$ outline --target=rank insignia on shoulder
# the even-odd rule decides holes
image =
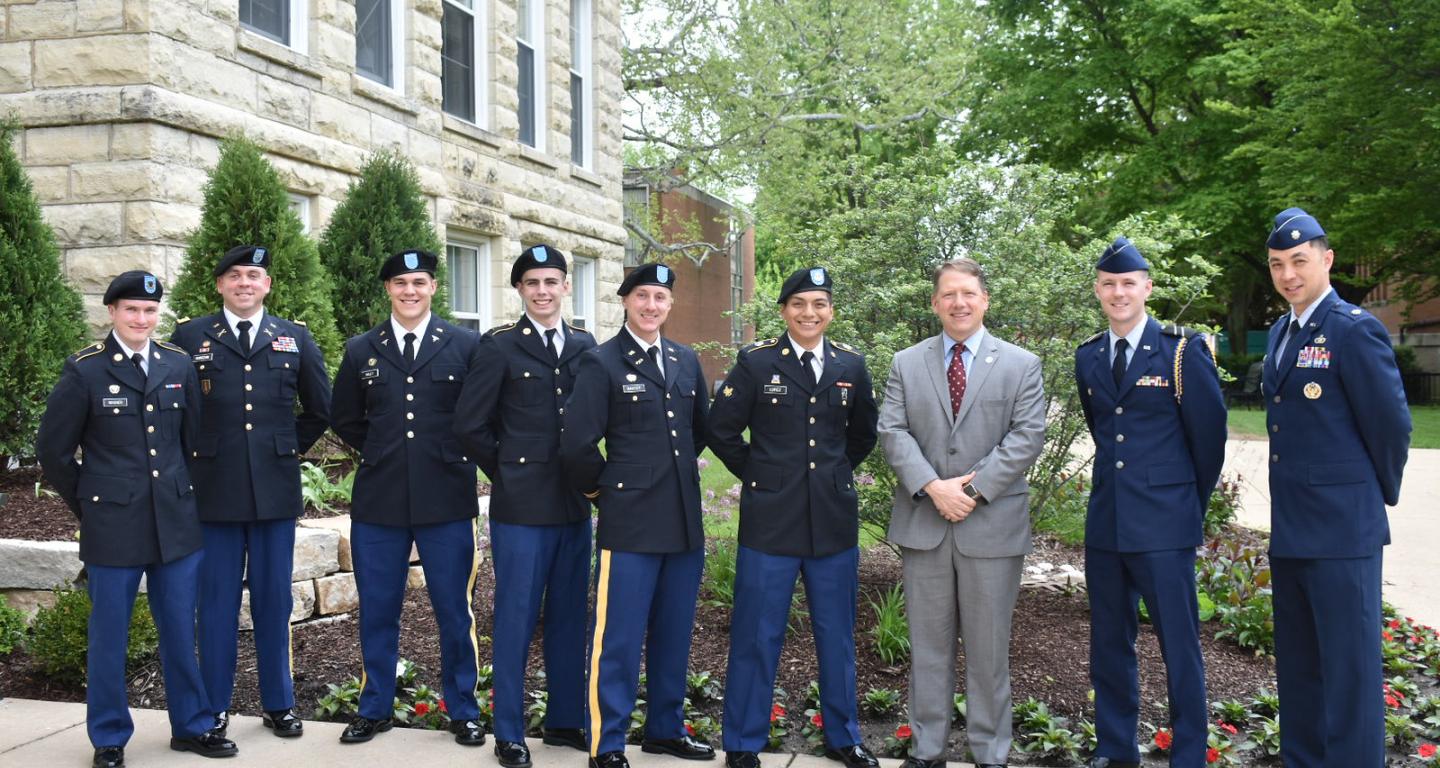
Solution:
[[[732,386],[725,386],[723,389],[723,394],[726,398],[733,396],[734,390]]]
[[[303,327],[308,327],[307,322],[302,320],[293,320],[294,324]]]
[[[1350,314],[1353,315],[1357,316],[1361,314],[1362,314],[1362,310],[1358,308],[1350,310]]]

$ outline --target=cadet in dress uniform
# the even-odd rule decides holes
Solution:
[[[646,656],[648,709],[643,751],[692,759],[714,759],[714,748],[685,734],[683,707],[692,627],[704,556],[697,457],[704,447],[708,393],[698,358],[691,349],[661,336],[660,331],[670,311],[675,273],[662,264],[646,264],[634,270],[618,288],[626,314],[625,325],[613,338],[582,356],[573,394],[565,405],[560,457],[571,482],[599,505],[596,607],[588,679],[589,751],[591,768],[627,768],[623,748],[636,696],[642,645]],[[604,439],[605,454],[597,446]]]
[[[561,302],[569,292],[566,258],[559,249],[541,243],[523,251],[512,266],[511,279],[526,308],[520,320],[489,330],[478,344],[457,409],[456,432],[463,446],[493,483],[488,517],[494,570],[493,687],[495,753],[505,768],[529,768],[532,759],[524,739],[526,724],[524,684],[530,642],[543,605],[547,704],[543,742],[584,750],[584,667],[591,531],[589,502],[564,479],[559,462],[560,423],[566,398],[572,392],[581,354],[596,345],[590,333],[563,322]]]
[[[1086,575],[1091,612],[1090,674],[1095,697],[1098,746],[1089,768],[1138,768],[1140,757],[1136,741],[1139,695],[1135,649],[1138,598],[1143,598],[1160,642],[1166,664],[1173,743],[1169,762],[1173,767],[1198,768],[1206,764],[1207,714],[1194,568],[1196,547],[1202,543],[1203,516],[1222,469],[1226,436],[1226,414],[1218,374],[1204,336],[1185,328],[1159,323],[1147,315],[1145,305],[1153,287],[1146,259],[1128,239],[1120,236],[1105,251],[1096,266],[1095,293],[1111,326],[1079,346],[1074,367],[1081,403],[1096,449],[1086,528]]]
[[[767,744],[774,683],[796,577],[802,575],[815,633],[827,755],[854,767],[879,765],[862,743],[857,714],[854,628],[858,582],[858,501],[852,474],[876,444],[878,411],[863,356],[850,346],[828,340],[824,334],[833,316],[830,273],[820,267],[798,270],[783,284],[778,303],[787,326],[786,334],[742,348],[709,415],[710,447],[742,483],[739,538],[723,724],[726,763],[733,768],[759,768],[758,752]]]
[[[186,459],[196,435],[200,404],[198,382],[187,355],[178,347],[150,338],[158,320],[163,289],[156,275],[134,270],[114,278],[103,297],[114,329],[106,338],[68,357],[38,429],[37,452],[45,477],[81,522],[80,559],[86,564],[90,602],[87,654],[87,732],[95,750],[93,766],[111,768],[124,764],[124,748],[134,731],[127,705],[125,666],[129,624],[141,576],[147,577],[150,607],[158,631],[173,749],[214,757],[237,754],[235,745],[213,730],[214,718],[194,653],[196,586],[203,541]],[[83,464],[75,458],[77,447],[83,453]]]
[[[1288,768],[1372,768],[1384,764],[1385,743],[1380,636],[1382,547],[1390,541],[1385,505],[1397,504],[1412,424],[1395,358],[1386,330],[1372,315],[1336,296],[1328,281],[1334,254],[1318,221],[1300,208],[1290,208],[1277,215],[1267,242],[1270,273],[1277,292],[1292,308],[1272,326],[1262,381],[1271,449],[1269,469],[1272,512],[1270,555],[1273,580],[1277,674],[1281,708],[1282,759]]]
[[[304,724],[294,711],[290,640],[291,584],[296,519],[302,514],[299,459],[328,428],[330,387],[321,352],[304,325],[265,313],[263,303],[271,288],[269,249],[244,244],[226,251],[212,272],[224,305],[220,312],[178,325],[171,341],[188,351],[195,367],[204,404],[198,439],[192,447],[192,473],[203,531],[205,555],[200,571],[199,634],[201,669],[220,733],[226,730],[235,677],[242,582],[248,583],[264,726],[283,737],[301,736]]]
[[[400,621],[412,545],[418,549],[439,631],[442,688],[457,743],[477,747],[485,742],[475,691],[479,665],[471,597],[478,564],[476,466],[452,435],[455,406],[478,343],[478,334],[431,315],[437,257],[427,251],[409,250],[394,254],[384,264],[379,274],[391,301],[391,316],[370,331],[349,340],[334,385],[331,422],[337,435],[362,454],[353,487],[351,543],[359,598],[360,633],[364,666],[359,711],[340,737],[343,743],[363,742],[392,727]]]

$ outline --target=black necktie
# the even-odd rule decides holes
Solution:
[[[1115,356],[1112,366],[1112,375],[1115,386],[1119,388],[1123,379],[1127,365],[1126,356],[1126,351],[1129,345],[1127,340],[1122,338],[1118,340],[1115,346]]]
[[[413,332],[404,334],[404,342],[403,355],[407,363],[411,365],[415,362],[415,347],[414,343],[416,338],[415,334]]]
[[[133,353],[130,359],[136,368],[141,373],[142,378],[147,377],[147,374],[144,367],[144,357],[141,353]]]
[[[552,354],[555,360],[559,360],[560,353],[555,341],[557,332],[557,329],[549,329],[545,331],[545,342],[546,346]]]
[[[661,374],[663,379],[664,371],[660,364],[659,353],[660,352],[658,344],[655,345],[648,348],[647,354],[651,361],[655,366],[657,371]]]
[[[1276,367],[1285,367],[1292,364],[1294,355],[1290,353],[1294,348],[1300,337],[1301,329],[1298,319],[1292,319],[1288,331],[1288,336],[1285,342],[1285,346],[1280,361],[1281,365]]]
[[[810,377],[812,384],[818,384],[818,377],[816,374],[813,363],[815,356],[813,352],[807,350],[801,356],[801,362]]]
[[[248,356],[251,349],[251,341],[250,330],[252,326],[251,322],[247,320],[243,320],[237,323],[237,328],[239,332],[238,337],[241,351]]]

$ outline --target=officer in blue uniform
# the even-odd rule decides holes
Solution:
[[[235,675],[242,582],[248,583],[264,726],[283,737],[301,736],[304,724],[294,711],[290,640],[291,586],[296,519],[303,513],[298,458],[327,430],[330,395],[329,379],[320,350],[304,325],[265,313],[263,303],[271,288],[270,249],[244,244],[226,251],[212,272],[223,304],[221,312],[178,324],[171,341],[188,351],[195,368],[204,405],[198,439],[192,447],[191,469],[204,537],[205,556],[201,566],[198,629],[202,673],[220,733],[226,731]]]
[[[412,545],[418,549],[439,631],[442,688],[457,743],[477,747],[485,742],[475,691],[480,667],[471,599],[478,564],[476,466],[453,436],[454,409],[479,340],[478,334],[431,315],[431,302],[436,290],[436,255],[416,249],[393,254],[379,271],[391,304],[391,316],[371,330],[349,340],[334,384],[331,421],[335,433],[362,455],[353,486],[351,545],[360,604],[359,617],[364,668],[358,714],[341,734],[342,743],[366,742],[392,726],[400,621]]]
[[[723,721],[723,736],[727,767],[759,768],[758,752],[768,743],[773,688],[796,578],[802,575],[815,633],[827,754],[853,768],[879,765],[863,744],[857,715],[854,628],[858,583],[858,503],[853,472],[876,444],[878,412],[863,355],[851,347],[824,337],[833,315],[831,275],[822,267],[797,270],[783,284],[778,301],[788,332],[742,348],[709,414],[709,446],[742,482],[739,539]]]
[[[81,522],[80,557],[87,567],[90,604],[87,652],[87,733],[95,750],[93,766],[111,768],[124,764],[124,748],[135,730],[127,708],[125,663],[131,614],[142,575],[147,578],[150,607],[158,631],[173,749],[214,757],[237,754],[235,745],[213,730],[214,718],[195,656],[195,587],[201,558],[202,535],[186,460],[197,431],[201,397],[195,373],[184,350],[150,337],[157,323],[163,289],[155,274],[132,270],[114,278],[103,297],[114,329],[106,338],[70,356],[48,400],[38,433],[37,452],[45,477]],[[77,447],[83,453],[83,464],[75,458]]]
[[[1173,743],[1170,764],[1179,768],[1198,768],[1206,764],[1207,713],[1194,567],[1197,548],[1202,542],[1204,513],[1222,470],[1226,437],[1226,413],[1216,368],[1204,335],[1173,325],[1163,326],[1146,313],[1146,302],[1153,288],[1147,261],[1129,240],[1120,236],[1106,249],[1096,266],[1095,293],[1110,326],[1078,347],[1075,368],[1081,404],[1096,450],[1086,526],[1086,577],[1091,611],[1090,672],[1095,698],[1098,746],[1089,768],[1138,768],[1140,757],[1136,741],[1139,695],[1135,649],[1138,598],[1143,598],[1158,637],[1166,664]]]
[[[637,690],[642,646],[646,657],[648,708],[642,751],[695,759],[714,759],[714,749],[685,732],[683,706],[692,627],[704,556],[697,457],[704,448],[708,392],[698,358],[691,349],[660,335],[671,308],[675,273],[664,265],[651,263],[637,268],[619,285],[626,321],[616,336],[582,356],[574,392],[565,406],[560,450],[563,467],[574,486],[598,503],[596,603],[588,682],[590,768],[628,768],[624,745]]]
[[[1278,213],[1266,244],[1272,283],[1291,309],[1271,327],[1262,382],[1271,447],[1269,469],[1272,512],[1271,559],[1278,687],[1281,700],[1282,759],[1288,768],[1372,768],[1384,764],[1385,744],[1380,636],[1382,547],[1390,541],[1385,505],[1398,504],[1401,478],[1408,451],[1411,420],[1387,331],[1372,315],[1338,297],[1328,283],[1334,255],[1319,221],[1298,207]]]
[[[494,569],[493,688],[495,752],[502,767],[529,768],[532,758],[524,739],[526,726],[524,684],[529,647],[543,604],[547,705],[543,742],[584,750],[584,667],[591,531],[589,502],[564,479],[559,462],[560,422],[583,353],[596,345],[591,334],[563,322],[561,302],[569,292],[566,260],[560,249],[542,244],[525,249],[511,267],[511,280],[526,309],[520,320],[491,329],[479,342],[457,408],[456,432],[464,448],[491,480],[490,539]]]

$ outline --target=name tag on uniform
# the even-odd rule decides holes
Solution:
[[[128,397],[114,397],[110,398],[102,398],[102,407],[109,408],[113,408],[128,407]]]
[[[1328,369],[1331,357],[1331,351],[1324,347],[1311,346],[1304,347],[1299,351],[1296,364],[1296,368],[1313,368]]]
[[[1151,387],[1168,387],[1169,383],[1167,379],[1162,376],[1144,376],[1137,379],[1136,386]]]
[[[299,351],[297,343],[293,337],[285,336],[280,336],[271,342],[272,350],[280,352],[298,353]]]
[[[788,385],[768,384],[763,387],[764,394],[779,395],[784,395],[788,393]]]
[[[213,353],[207,352],[192,355],[192,362],[209,362],[213,361]]]
[[[360,376],[361,380],[377,379],[380,375],[380,370],[377,368],[369,368],[360,370]]]
[[[622,392],[628,394],[646,392],[646,384],[642,382],[640,383],[628,383],[622,385]]]

